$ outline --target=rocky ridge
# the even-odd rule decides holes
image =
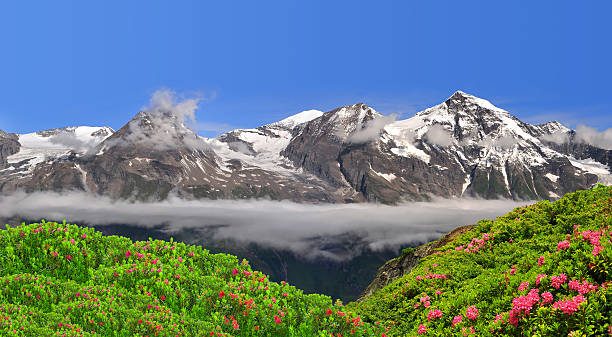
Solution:
[[[20,135],[0,134],[0,190],[5,193],[21,189],[30,192],[40,190],[82,190],[115,198],[147,200],[166,198],[170,192],[185,198],[231,199],[264,198],[302,202],[377,202],[393,204],[405,200],[427,200],[433,196],[449,198],[466,196],[487,198],[540,199],[556,199],[566,193],[591,187],[598,182],[612,182],[610,171],[611,151],[571,140],[573,131],[556,122],[534,125],[523,122],[487,101],[459,91],[442,103],[420,112],[408,119],[395,121],[361,102],[326,112],[310,110],[258,128],[234,130],[214,138],[200,137],[186,126],[183,118],[169,111],[141,112],[116,132],[109,128],[73,127]],[[567,132],[569,141],[561,144],[549,141],[550,137],[560,132]]]

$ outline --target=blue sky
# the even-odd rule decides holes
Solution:
[[[571,2],[567,1],[353,1],[66,1],[46,2],[7,1],[0,4],[0,30],[2,38],[0,57],[0,129],[21,133],[70,125],[107,125],[118,129],[144,106],[155,89],[168,88],[187,95],[196,94],[206,98],[197,114],[198,121],[211,125],[203,134],[212,136],[219,130],[235,127],[253,127],[280,119],[306,109],[330,110],[339,106],[364,102],[385,114],[400,113],[406,118],[419,110],[441,102],[458,89],[486,99],[531,123],[556,119],[572,126],[583,123],[602,130],[611,127],[612,29],[609,18],[612,6],[608,1]]]

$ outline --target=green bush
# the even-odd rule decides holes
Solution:
[[[329,297],[320,295],[306,295],[288,284],[270,282],[267,276],[251,269],[247,262],[225,254],[212,254],[198,246],[190,246],[182,243],[154,240],[135,242],[123,237],[105,236],[95,230],[68,224],[44,222],[0,230],[0,336],[273,336],[328,336],[332,335],[382,336],[384,329],[378,325],[363,323],[358,316],[346,310],[341,303],[333,303]]]
[[[612,275],[611,213],[612,201],[612,188],[600,185],[592,190],[572,193],[553,203],[545,201],[516,209],[494,221],[483,220],[473,229],[421,261],[411,272],[380,290],[364,301],[347,305],[369,322],[382,322],[390,327],[389,336],[411,336],[420,334],[435,336],[463,335],[558,336],[580,336],[609,335],[612,331]],[[478,310],[477,317],[467,318],[470,306]]]

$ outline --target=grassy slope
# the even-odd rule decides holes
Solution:
[[[347,307],[358,312],[367,321],[380,321],[392,326],[388,333],[392,336],[430,335],[434,336],[465,335],[566,336],[571,333],[576,336],[608,335],[612,330],[612,290],[608,286],[612,280],[611,210],[612,204],[612,189],[601,185],[592,190],[572,193],[553,203],[544,202],[518,209],[493,221],[481,220],[475,228],[423,260],[408,274],[382,289],[361,303],[352,303]],[[477,309],[478,314],[472,309],[471,320],[466,313],[472,305]]]
[[[252,270],[246,261],[239,262],[233,255],[212,254],[198,246],[188,246],[182,243],[149,240],[137,242],[118,236],[103,236],[93,229],[58,223],[42,222],[0,231],[0,336],[287,336],[326,336],[335,335],[382,336],[382,328],[376,325],[365,324],[338,303],[332,304],[329,297],[320,295],[306,295],[288,284],[270,282],[267,276]]]
[[[607,334],[610,329],[612,293],[605,285],[611,281],[612,257],[609,226],[611,221],[612,190],[601,186],[593,190],[574,193],[553,204],[545,202],[516,210],[494,221],[483,220],[473,229],[425,259],[409,274],[377,292],[366,301],[343,307],[320,295],[306,295],[289,285],[270,282],[265,275],[251,269],[246,261],[239,262],[234,256],[210,253],[200,247],[162,241],[133,242],[126,238],[114,236],[106,237],[90,228],[54,223],[33,224],[0,231],[0,336],[209,336],[331,336],[379,336],[383,335],[379,324],[363,324],[357,316],[346,312],[353,309],[369,322],[381,321],[393,327],[385,334],[393,336],[417,335],[420,331],[439,336],[470,334],[472,328],[477,335],[565,335],[576,330],[582,335]],[[479,311],[472,321],[465,313],[472,305]],[[551,284],[552,277],[567,275],[557,288]],[[540,279],[537,295],[533,289],[539,274],[548,274]],[[553,301],[545,303],[545,292],[550,292]],[[558,243],[568,240],[569,248],[558,247]],[[454,316],[461,316],[463,322],[452,324]]]

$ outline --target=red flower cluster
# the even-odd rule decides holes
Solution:
[[[419,324],[418,333],[421,334],[425,334],[427,332],[427,328],[426,326],[421,324],[420,326]]]
[[[469,306],[466,311],[466,317],[471,320],[474,320],[478,318],[479,313],[478,309],[474,306]]]
[[[553,308],[558,309],[564,312],[565,313],[570,315],[578,310],[581,303],[585,302],[585,298],[581,295],[578,295],[568,300],[562,300],[558,301],[553,304]]]
[[[570,245],[569,241],[565,240],[566,241],[562,241],[557,244],[557,251],[564,249],[568,249],[570,246]]]
[[[442,311],[438,310],[439,309],[435,309],[428,312],[427,317],[429,320],[440,318],[442,317]]]
[[[551,276],[551,282],[552,286],[556,289],[559,289],[561,284],[565,283],[567,279],[567,276],[564,274],[562,273],[558,276]]]
[[[445,274],[436,274],[430,273],[424,276],[418,276],[417,275],[416,280],[431,279],[441,279],[445,280],[449,277]]]
[[[545,274],[540,274],[536,276],[536,280],[535,284],[537,287],[541,283],[542,279],[546,278],[548,276]]]
[[[570,290],[574,290],[580,292],[578,293],[582,295],[586,294],[591,291],[597,290],[598,286],[590,283],[586,281],[581,282],[577,280],[570,280],[568,284]]]
[[[583,232],[577,233],[577,237],[578,236],[582,237],[583,240],[587,240],[588,241],[594,246],[592,252],[592,256],[596,256],[603,250],[603,246],[602,246],[600,241],[602,236],[605,236],[605,230],[598,231],[594,231],[588,230]]]
[[[544,292],[541,294],[542,300],[542,304],[544,305],[552,303],[553,299],[553,295],[549,292]]]
[[[509,317],[509,322],[515,326],[518,326],[518,321],[521,316],[527,316],[530,312],[535,304],[540,300],[539,289],[531,289],[526,296],[520,296],[516,298],[512,301],[513,306],[510,312]]]

